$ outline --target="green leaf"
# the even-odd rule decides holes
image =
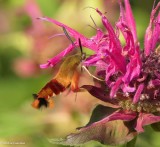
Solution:
[[[131,140],[131,141],[126,144],[126,147],[135,147],[136,142],[137,138],[136,136],[135,138]]]
[[[81,145],[92,140],[98,141],[103,144],[110,145],[117,145],[126,143],[133,139],[137,134],[136,132],[130,132],[129,128],[125,125],[123,121],[119,120],[115,120],[117,121],[112,121],[102,124],[97,124],[97,125],[93,127],[89,127],[78,131],[67,136],[66,138],[62,139],[50,139],[49,141],[54,144],[60,144],[73,146],[77,145]]]
[[[151,124],[151,126],[154,130],[155,131],[159,132],[160,130],[160,122],[155,123]]]
[[[121,118],[121,117],[117,116],[117,114],[123,117],[122,118],[131,117],[128,115],[124,116],[124,113],[120,114],[120,112],[117,113],[116,109],[111,108],[100,105],[98,105],[93,111],[92,115],[90,120],[85,127],[78,128],[80,129],[76,131],[76,132],[69,135],[66,138],[62,139],[50,139],[49,141],[54,144],[60,144],[73,146],[78,145],[80,145],[93,140],[96,141],[97,141],[103,144],[112,145],[116,145],[123,144],[132,140],[137,134],[134,130],[134,119],[133,121],[129,121],[117,120]],[[114,120],[113,121],[109,121],[110,119],[113,115]]]
[[[99,106],[95,106],[97,107],[93,110],[90,120],[85,127],[93,123],[103,119],[104,118],[110,115],[114,112],[118,110],[117,109],[105,106],[101,105],[97,105]],[[79,129],[78,127],[77,129]]]

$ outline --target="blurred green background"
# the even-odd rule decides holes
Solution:
[[[44,147],[57,146],[49,143],[46,138],[63,137],[70,132],[74,131],[76,127],[84,125],[89,118],[92,109],[98,101],[97,101],[86,93],[78,94],[78,98],[75,103],[75,94],[62,94],[62,96],[57,96],[55,107],[53,110],[36,110],[31,107],[32,100],[32,94],[38,92],[42,87],[53,75],[57,69],[40,69],[39,64],[44,63],[50,58],[62,50],[69,44],[64,37],[58,37],[51,39],[47,39],[51,36],[57,33],[62,33],[62,30],[56,26],[48,23],[39,21],[36,18],[40,16],[47,16],[52,17],[68,25],[89,37],[95,34],[95,30],[87,26],[90,25],[94,26],[90,18],[91,14],[97,25],[103,28],[100,18],[92,9],[83,9],[89,7],[99,8],[103,12],[107,12],[106,15],[113,25],[119,17],[119,8],[116,0],[45,0],[0,0],[0,100],[0,147],[6,147],[11,145],[3,144],[6,142],[21,142],[26,144],[18,146],[33,147]],[[141,48],[143,48],[143,38],[145,30],[149,22],[149,18],[152,7],[153,0],[147,0],[144,2],[131,0],[131,3],[137,24],[138,36],[141,44]],[[136,147],[141,147],[142,145],[146,147],[156,147],[160,146],[159,133],[154,132],[150,127],[146,127],[146,132],[138,136]],[[96,142],[91,142],[84,145],[84,147],[99,147],[103,146]]]

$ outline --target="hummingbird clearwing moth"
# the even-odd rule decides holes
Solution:
[[[86,55],[82,50],[81,40],[79,39],[78,38],[79,45],[81,52],[81,54],[77,54],[71,55],[65,58],[60,67],[57,73],[53,79],[46,84],[38,93],[33,95],[34,96],[34,100],[32,104],[33,107],[38,109],[44,106],[44,107],[48,108],[53,108],[54,106],[53,97],[57,95],[66,90],[66,88],[70,87],[72,91],[76,92],[80,89],[78,87],[79,75],[77,69],[78,65],[86,58]],[[63,28],[63,30],[67,38],[71,41],[72,45],[76,47],[74,43],[68,34],[65,28]]]

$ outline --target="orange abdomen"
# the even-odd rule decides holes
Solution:
[[[56,79],[54,79],[52,80],[45,85],[42,89],[37,95],[38,95],[38,98],[43,98],[48,99],[46,98],[51,97],[54,95],[52,94],[58,95],[59,93],[64,91],[65,89],[65,87],[59,83]]]
[[[33,107],[36,108],[41,108],[43,106],[51,108],[55,105],[54,104],[53,99],[51,98],[54,94],[57,95],[64,91],[65,89],[65,87],[59,83],[56,79],[53,79],[44,86],[39,93],[34,95],[35,100],[34,101],[32,104]]]

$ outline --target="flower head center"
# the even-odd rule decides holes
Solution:
[[[151,78],[154,79],[157,77],[156,74],[157,73],[159,73],[160,75],[160,54],[153,52],[148,56],[146,57],[143,57],[142,61],[143,61],[142,69],[144,70],[142,72]]]
[[[119,107],[120,105],[122,109],[127,111],[140,112],[152,113],[157,112],[159,111],[160,103],[160,101],[155,100],[155,101],[144,100],[140,100],[138,103],[134,104],[131,99],[129,99],[127,100],[119,101]]]

